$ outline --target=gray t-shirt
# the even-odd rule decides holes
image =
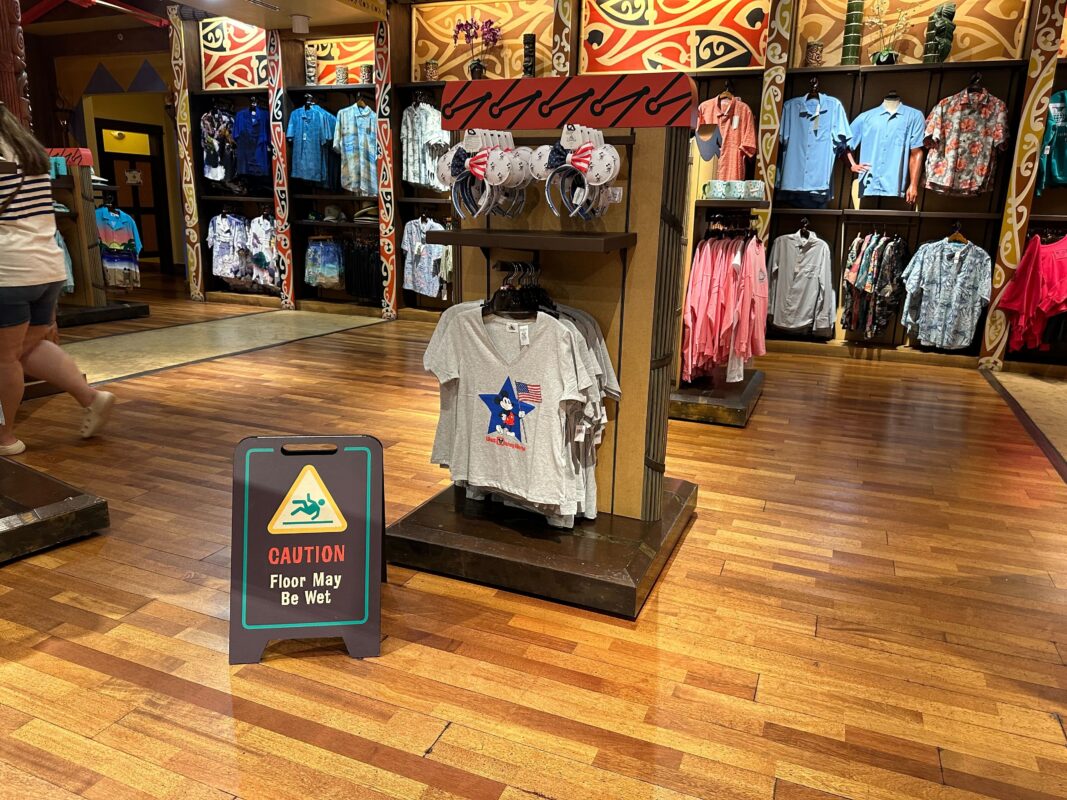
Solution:
[[[500,491],[560,510],[561,514],[576,514],[577,496],[567,432],[573,429],[572,415],[581,416],[593,381],[582,363],[576,335],[555,318],[539,312],[535,319],[514,321],[492,316],[483,318],[479,307],[455,312],[440,335],[433,336],[423,363],[444,384],[457,380],[455,420],[449,464],[453,480]]]

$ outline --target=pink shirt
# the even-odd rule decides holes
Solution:
[[[753,114],[749,106],[737,97],[725,98],[716,97],[706,101],[698,107],[699,124],[718,126],[722,140],[718,164],[717,180],[744,180],[746,176],[745,159],[750,158],[756,153],[756,129]]]

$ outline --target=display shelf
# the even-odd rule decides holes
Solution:
[[[786,208],[775,206],[773,210],[774,214],[805,216],[843,216],[843,209],[818,208],[814,209],[796,208]]]
[[[377,219],[372,220],[335,222],[311,220],[296,220],[293,224],[303,227],[334,228],[376,228],[379,223]]]
[[[92,184],[92,188],[94,192],[111,191],[118,191],[119,186],[110,184]]]
[[[443,88],[447,83],[444,81],[412,81],[392,84],[395,89],[404,90],[431,89]]]
[[[791,76],[795,75],[800,76],[835,75],[847,75],[851,74],[858,75],[861,69],[860,65],[848,65],[846,66],[837,65],[833,66],[813,67],[793,67],[787,69],[787,76]]]
[[[717,68],[711,71],[692,71],[685,73],[695,81],[722,80],[728,78],[762,77],[764,72],[764,68],[760,66],[754,67],[741,67]]]
[[[513,138],[516,146],[526,146],[535,147],[541,145],[552,145],[558,143],[560,139],[559,135],[515,135]],[[604,143],[617,146],[632,146],[635,142],[635,136],[632,134],[625,134],[621,135],[604,135]]]
[[[1060,222],[1067,223],[1067,214],[1036,214],[1029,217],[1029,222]]]
[[[330,92],[347,93],[364,92],[373,94],[375,90],[374,84],[317,84],[313,85],[303,85],[288,87],[286,91],[290,93],[308,93],[313,94],[319,92]]]
[[[696,207],[704,209],[762,209],[770,207],[769,201],[763,200],[726,199],[722,200],[702,200],[696,200]]]
[[[72,211],[68,211],[54,210],[54,215],[58,218],[73,219],[77,217],[77,214]]]
[[[385,535],[385,558],[391,562],[576,605],[635,619],[673,552],[682,539],[696,508],[697,487],[689,482],[669,477],[664,479],[662,517],[658,522],[645,522],[601,511],[594,521],[578,522],[572,532],[549,528],[542,516],[489,501],[469,501],[462,488],[449,487],[388,528]]]
[[[451,205],[451,197],[402,197],[396,199],[399,204],[415,205]]]
[[[222,202],[268,203],[273,204],[275,198],[267,196],[229,195],[200,195],[199,199],[203,201]]]
[[[210,90],[196,90],[190,89],[191,94],[208,97],[213,96],[268,95],[268,87],[259,87],[249,88],[245,88],[220,89]]]
[[[431,231],[427,233],[427,243],[435,244],[531,251],[560,251],[598,253],[607,253],[629,248],[636,244],[637,234],[633,232],[576,232],[533,230],[510,230],[459,229],[453,230]]]
[[[292,199],[305,200],[338,201],[373,202],[378,202],[378,196],[361,196],[350,193],[330,194],[301,193],[292,195]]]
[[[63,175],[52,179],[51,184],[54,189],[70,190],[74,188],[74,184],[72,176],[68,175]]]
[[[991,71],[1001,69],[1016,69],[1027,64],[1026,60],[1014,59],[995,59],[991,60],[931,63],[914,63],[874,66],[876,65],[864,65],[860,67],[861,73],[898,72],[923,72],[978,71]]]
[[[994,212],[921,211],[916,211],[884,209],[844,209],[842,213],[847,217],[894,217],[971,220],[994,220],[1002,218],[1002,214]]]
[[[712,424],[719,424],[734,427],[745,427],[749,420],[760,397],[766,376],[761,370],[745,370],[743,380],[735,383],[726,382],[725,368],[716,368],[714,377],[709,386],[693,385],[683,386],[670,393],[669,418]]]

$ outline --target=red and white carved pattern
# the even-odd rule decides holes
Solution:
[[[202,64],[202,84],[205,91],[221,90],[237,88],[263,88],[267,83],[266,55],[266,32],[262,29],[224,17],[216,17],[200,21],[200,45]]]
[[[378,153],[377,164],[379,179],[379,217],[380,251],[383,281],[382,314],[385,319],[397,319],[396,252],[395,207],[392,154],[392,134],[390,122],[391,93],[392,89],[391,79],[389,29],[389,14],[387,10],[385,21],[377,23],[375,57],[375,76],[377,107],[377,135]]]
[[[285,132],[283,100],[285,96],[282,67],[280,34],[277,30],[269,30],[267,34],[267,62],[270,117],[270,137],[273,151],[272,164],[274,179],[274,204],[277,263],[280,275],[281,305],[283,309],[295,309],[292,263],[292,247],[289,217],[289,197],[287,151]]]
[[[190,297],[195,300],[204,300],[204,290],[198,215],[194,175],[194,166],[191,134],[188,77],[185,55],[186,50],[183,24],[177,6],[168,6],[167,12],[170,24],[171,63],[173,72],[176,102],[176,125],[180,171],[180,185],[184,218],[186,263]]]

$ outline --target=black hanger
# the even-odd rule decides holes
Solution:
[[[363,91],[361,90],[356,92],[356,105],[362,108],[366,107],[366,102]]]
[[[805,99],[810,99],[819,100],[819,81],[817,75],[810,78],[809,87],[809,91]]]
[[[316,102],[314,97],[310,94],[304,94],[304,104],[305,110],[309,110]]]
[[[966,89],[967,92],[974,92],[981,91],[983,87],[982,80],[982,73],[979,71],[975,71],[971,76]]]
[[[724,90],[718,95],[718,99],[731,99],[734,95],[734,86],[731,78],[726,78],[724,84]]]
[[[966,244],[970,242],[962,232],[962,223],[957,219],[953,224],[952,229],[952,233],[948,238],[948,242],[956,242]]]
[[[116,193],[113,191],[108,191],[103,194],[103,202],[108,211],[114,213],[117,199]]]
[[[249,105],[250,109],[254,110],[258,109],[258,96],[252,95],[249,99]]]
[[[802,217],[801,222],[801,227],[799,231],[802,238],[807,239],[810,237],[811,233],[809,226],[809,221],[807,217]]]

